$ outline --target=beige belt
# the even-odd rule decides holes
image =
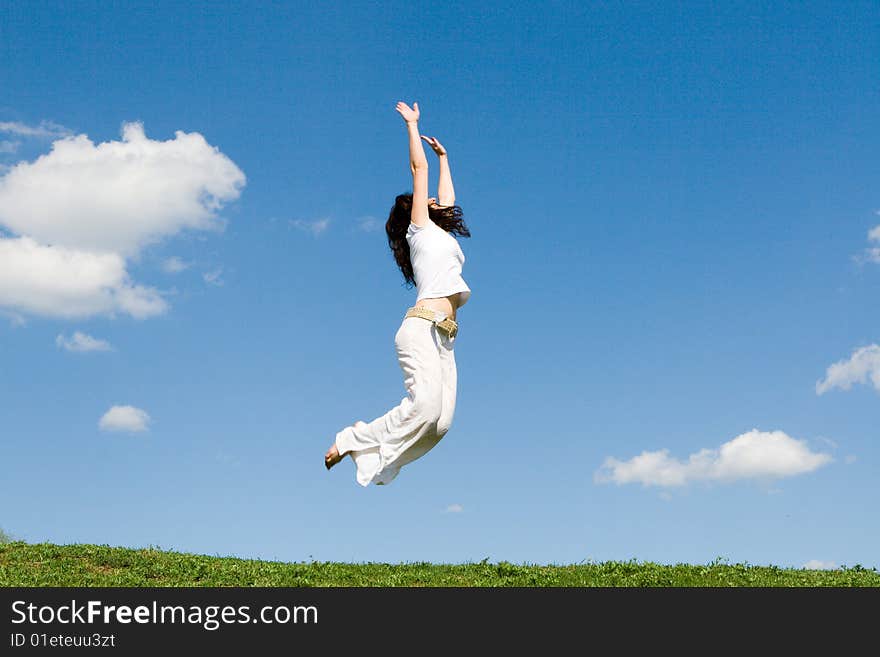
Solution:
[[[406,312],[405,317],[420,317],[432,321],[436,327],[445,333],[450,340],[457,335],[458,329],[458,324],[453,320],[447,317],[442,321],[438,323],[435,319],[435,312],[431,309],[420,307],[411,307]]]

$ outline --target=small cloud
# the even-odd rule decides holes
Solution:
[[[289,220],[289,225],[300,230],[311,234],[316,237],[323,233],[329,225],[330,219],[327,218],[314,221],[308,221],[300,219],[293,220]]]
[[[852,257],[857,264],[862,265],[866,263],[875,263],[880,264],[880,248],[875,247],[867,248],[860,254]],[[874,242],[880,242],[880,224],[869,231],[868,236],[868,240]],[[879,210],[876,214],[880,214]]]
[[[11,311],[0,308],[0,317],[4,317],[8,319],[11,327],[21,327],[26,325],[26,320],[21,314]]]
[[[54,122],[44,120],[37,126],[29,126],[20,122],[0,122],[0,133],[8,133],[25,137],[52,138],[63,137],[72,134],[72,131]]]
[[[164,272],[170,274],[177,274],[189,268],[192,263],[186,262],[176,256],[172,256],[163,261],[161,267]]]
[[[97,339],[87,334],[77,331],[70,338],[66,338],[63,334],[59,334],[56,338],[56,345],[68,351],[77,352],[111,351],[113,347],[106,341]]]
[[[854,383],[866,384],[870,381],[876,390],[880,393],[880,345],[872,344],[855,350],[848,360],[842,360],[828,367],[825,379],[816,383],[816,394],[821,395],[835,387],[848,391]]]
[[[224,282],[221,277],[223,271],[221,267],[203,274],[203,278],[206,283],[210,285],[218,286],[222,286]]]
[[[647,451],[626,461],[608,457],[594,476],[594,483],[613,483],[617,484],[640,483],[644,486],[673,487],[683,486],[695,481],[730,482],[745,479],[769,480],[812,472],[833,460],[830,455],[811,451],[803,441],[794,439],[781,431],[764,432],[754,429],[712,449],[704,449],[692,454],[684,461],[671,457],[666,449],[651,452]]]
[[[802,568],[812,570],[833,570],[838,568],[838,565],[834,562],[828,561],[814,560],[810,560],[803,565]]]
[[[105,413],[99,421],[99,429],[107,431],[143,432],[147,430],[147,427],[150,421],[150,417],[144,410],[131,406],[126,405],[124,406],[113,406]]]
[[[370,216],[365,216],[367,217],[362,217],[357,220],[358,227],[361,231],[368,232],[373,232],[378,231],[381,227],[379,220],[374,217]]]
[[[849,454],[851,455],[847,455],[844,459],[845,464],[849,465],[854,463],[858,460],[856,455]]]
[[[659,493],[659,497],[664,501],[670,501],[674,498],[673,497],[668,491],[663,491]]]
[[[18,148],[20,147],[21,143],[20,141],[10,141],[4,140],[0,142],[0,154],[11,154],[17,152]]]
[[[446,513],[460,513],[464,510],[462,505],[458,504],[452,504],[447,506],[445,510]]]
[[[867,248],[860,255],[853,256],[853,260],[859,265],[863,265],[866,263],[880,263],[880,248]]]
[[[227,452],[222,451],[218,451],[215,455],[216,461],[222,464],[229,465],[239,465],[239,461],[236,457],[231,454]]]

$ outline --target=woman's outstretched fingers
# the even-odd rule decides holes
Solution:
[[[421,137],[430,145],[432,149],[438,156],[446,154],[446,150],[442,145],[437,139],[436,137],[429,137],[422,135]]]
[[[397,102],[396,111],[399,112],[406,122],[413,122],[418,121],[420,114],[418,106],[418,103],[414,103],[412,108],[402,101]]]

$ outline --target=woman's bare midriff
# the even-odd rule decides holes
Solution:
[[[434,298],[424,298],[415,303],[416,307],[422,307],[434,310],[439,310],[446,313],[448,317],[454,321],[456,320],[456,312],[460,304],[460,300],[461,292],[446,297]]]

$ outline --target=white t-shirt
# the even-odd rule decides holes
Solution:
[[[421,227],[410,222],[406,236],[410,250],[410,258],[417,287],[417,302],[424,298],[438,298],[461,292],[461,305],[466,304],[471,292],[461,275],[465,258],[458,242],[454,237],[428,218],[427,224]]]

